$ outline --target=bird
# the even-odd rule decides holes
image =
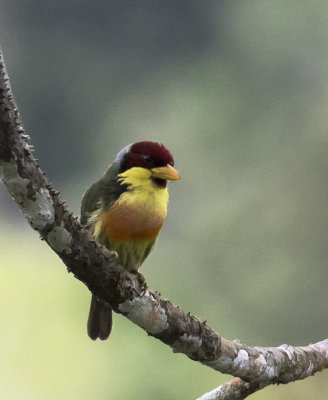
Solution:
[[[180,179],[179,173],[174,167],[174,160],[169,150],[161,143],[150,141],[142,141],[127,145],[119,152],[102,177],[89,188],[83,196],[81,206],[81,223],[86,226],[95,239],[107,248],[117,253],[117,260],[128,272],[137,273],[141,265],[153,249],[167,213],[168,194],[167,181],[176,181]],[[88,335],[93,340],[106,340],[111,333],[113,320],[111,306],[106,302],[97,298],[93,293],[92,295],[87,326]]]

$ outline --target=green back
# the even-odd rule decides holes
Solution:
[[[83,196],[81,206],[81,218],[80,220],[83,225],[86,225],[88,220],[94,211],[101,208],[106,209],[115,201],[126,188],[118,183],[116,179],[118,171],[118,167],[115,162],[111,164],[102,178],[94,183],[86,192]]]

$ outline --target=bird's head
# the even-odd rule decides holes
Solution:
[[[118,164],[119,168],[119,174],[123,175],[123,173],[132,169],[133,168],[141,168],[148,171],[149,178],[158,186],[165,189],[168,180],[179,180],[180,176],[174,167],[174,160],[170,152],[164,145],[157,142],[147,141],[142,141],[127,146],[119,152],[115,160]]]

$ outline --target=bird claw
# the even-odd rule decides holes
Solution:
[[[140,283],[142,291],[141,292],[141,297],[143,297],[146,292],[148,288],[148,285],[145,277],[139,272],[137,272],[137,278],[139,283]]]
[[[111,255],[113,255],[116,259],[117,261],[118,257],[118,253],[116,251],[112,250],[111,251]]]

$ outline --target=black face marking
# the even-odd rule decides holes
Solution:
[[[157,178],[151,178],[154,183],[159,187],[164,189],[167,185],[167,181],[165,179]]]

